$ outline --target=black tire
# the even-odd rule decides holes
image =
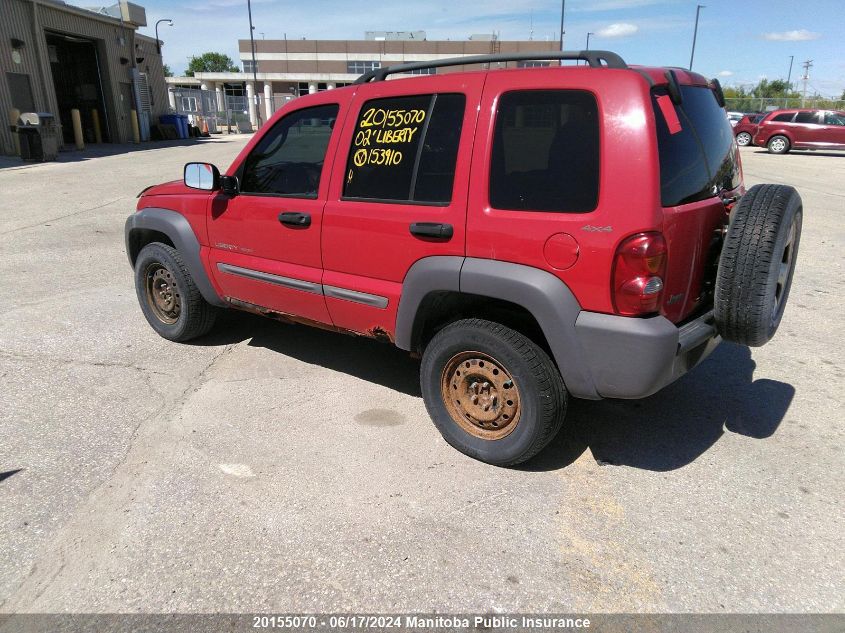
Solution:
[[[747,132],[743,131],[736,135],[736,139],[737,145],[742,146],[747,146],[751,144],[752,140],[751,134]]]
[[[154,242],[145,246],[138,255],[135,264],[135,280],[136,294],[143,313],[152,328],[161,336],[172,341],[183,342],[200,336],[211,331],[220,309],[207,303],[202,296],[180,254],[175,248],[162,243]],[[158,293],[149,289],[155,275],[160,275],[166,290],[171,298],[169,305],[179,307],[168,310],[156,305],[156,300],[151,296]]]
[[[555,436],[561,428],[566,411],[567,393],[559,372],[549,356],[536,344],[520,333],[501,324],[479,319],[466,319],[450,324],[435,335],[423,353],[421,367],[421,386],[424,401],[429,414],[445,440],[462,453],[484,462],[501,466],[510,466],[526,461],[541,451]],[[476,385],[478,380],[471,372],[481,369],[467,369],[459,387],[452,383],[447,372],[456,358],[469,353],[491,359],[507,380],[502,386],[516,389],[517,414],[513,418],[513,427],[505,437],[491,439],[476,436],[483,431],[467,432],[450,412],[442,391],[453,387],[459,395],[467,384]],[[506,405],[513,405],[508,395],[499,398],[499,415],[505,418]],[[468,415],[462,424],[474,428]],[[457,367],[463,370],[463,360],[459,360]],[[471,387],[464,392],[471,398]],[[514,394],[509,389],[502,394]]]
[[[771,340],[781,321],[792,283],[801,233],[803,211],[801,197],[792,186],[766,184],[753,186],[740,200],[733,212],[721,255],[715,290],[714,315],[719,334],[727,340],[751,346],[760,346]]]
[[[785,154],[789,152],[791,147],[791,144],[788,138],[782,135],[775,135],[770,138],[767,143],[767,148],[769,153],[778,154]]]

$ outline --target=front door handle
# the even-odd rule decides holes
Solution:
[[[311,226],[311,217],[309,213],[293,212],[281,212],[278,217],[279,222],[285,225],[301,228],[305,228]]]
[[[420,222],[410,224],[410,232],[413,236],[449,240],[453,235],[453,228],[451,224],[434,223],[426,222]]]

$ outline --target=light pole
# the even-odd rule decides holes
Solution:
[[[697,5],[695,23],[691,54],[689,68],[690,72],[693,67],[693,61],[694,57],[697,34],[699,19],[700,10],[707,7],[704,5]]]
[[[563,51],[564,25],[565,0],[561,0],[561,8],[560,31],[560,40],[559,47],[561,51]]]
[[[790,55],[790,62],[787,81],[787,91],[789,91],[791,87],[790,80],[791,82],[791,75],[793,64],[794,59],[794,55]]]
[[[158,27],[161,22],[167,22],[169,27],[173,25],[172,19],[159,19],[155,24],[156,41],[157,47],[157,51],[158,55],[161,55],[161,44],[158,35]]]
[[[250,30],[251,51],[252,65],[254,92],[257,83],[257,73],[255,52],[254,29],[251,12],[251,0],[247,0]],[[256,118],[259,128],[261,125],[261,118],[258,100],[254,93],[253,97],[255,101],[254,105],[256,113]]]
[[[588,51],[589,51],[589,44],[591,35],[592,35],[596,34],[592,32],[588,32],[586,36],[586,45],[585,50]]]

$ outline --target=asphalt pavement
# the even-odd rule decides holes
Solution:
[[[243,146],[245,137],[220,138],[104,156],[68,155],[62,162],[0,169],[0,612],[370,611],[459,612],[533,611],[562,612],[825,612],[845,610],[843,530],[843,342],[845,154],[797,153],[773,157],[756,148],[742,149],[747,184],[777,182],[797,186],[806,208],[795,282],[781,329],[769,345],[754,350],[725,343],[699,369],[643,401],[572,402],[566,429],[538,458],[519,469],[499,469],[471,460],[446,445],[425,413],[418,384],[418,361],[382,343],[232,313],[210,336],[186,345],[159,339],[140,314],[123,245],[123,224],[143,186],[180,177],[183,163],[202,159],[225,167]]]

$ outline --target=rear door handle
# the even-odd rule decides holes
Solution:
[[[311,218],[310,214],[298,212],[281,212],[278,217],[279,222],[285,225],[296,227],[304,228],[311,225]]]
[[[449,240],[453,235],[453,228],[451,224],[423,222],[413,223],[409,226],[411,235],[419,237],[426,237],[436,239],[442,239]]]

